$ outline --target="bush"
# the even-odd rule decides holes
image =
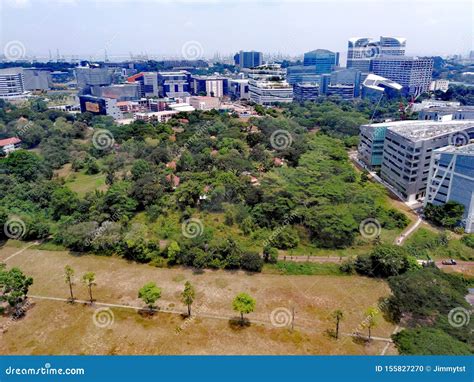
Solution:
[[[465,245],[471,248],[474,248],[474,234],[469,234],[471,235],[466,235],[462,237],[461,242]]]
[[[242,255],[241,260],[241,268],[248,271],[255,272],[259,272],[262,270],[263,266],[263,260],[259,254],[254,252],[247,252]]]
[[[452,337],[441,330],[432,328],[419,328],[415,329],[406,329],[393,335],[392,338],[400,354],[405,355],[471,355],[474,349],[468,345]]]
[[[295,248],[299,243],[299,239],[298,232],[294,228],[284,227],[272,240],[272,245],[279,249],[286,249]]]
[[[385,244],[376,246],[370,254],[358,256],[354,264],[354,268],[358,273],[372,277],[382,277],[384,278],[401,274],[413,267],[417,263],[410,260],[405,249],[399,246]]]
[[[268,263],[272,264],[276,264],[278,260],[278,249],[270,246],[265,246],[263,250],[263,257],[265,262]]]

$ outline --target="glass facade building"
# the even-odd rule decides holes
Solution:
[[[334,70],[335,67],[339,66],[339,53],[323,49],[317,49],[304,54],[304,66],[316,66],[316,74],[320,74],[329,73]]]
[[[464,209],[463,224],[467,233],[474,233],[474,143],[459,147],[451,146],[434,151],[430,167],[430,173],[425,204],[431,203],[437,205],[441,205],[449,201],[454,201],[463,205]]]

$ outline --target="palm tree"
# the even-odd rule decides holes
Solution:
[[[95,273],[92,272],[88,272],[84,274],[82,278],[83,283],[88,287],[90,299],[90,303],[92,304],[94,300],[93,301],[92,290],[92,286],[96,285],[95,280]]]
[[[336,339],[338,339],[339,334],[339,330],[340,320],[341,322],[344,318],[344,313],[339,308],[332,313],[332,316],[336,323],[336,332],[335,330],[336,335]]]
[[[70,301],[73,302],[74,302],[75,299],[73,293],[72,285],[74,284],[73,279],[74,275],[74,271],[73,268],[68,265],[66,265],[65,268],[65,282],[69,285],[70,295]]]

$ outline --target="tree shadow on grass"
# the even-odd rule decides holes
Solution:
[[[143,308],[139,310],[138,309],[138,313],[141,317],[146,318],[152,318],[159,310],[159,308],[151,309],[151,310],[148,308]]]
[[[248,327],[250,327],[251,324],[249,320],[246,318],[242,321],[240,317],[234,317],[230,319],[229,318],[228,326],[233,330],[239,331],[244,329]]]

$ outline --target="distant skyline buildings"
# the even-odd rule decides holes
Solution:
[[[104,60],[106,54],[110,61],[129,59],[131,54],[152,57],[180,57],[185,43],[196,40],[202,48],[198,52],[201,57],[210,59],[219,52],[221,57],[232,56],[241,49],[248,47],[254,50],[296,57],[312,49],[322,47],[341,54],[340,63],[344,66],[348,37],[353,36],[404,36],[411,43],[405,55],[436,55],[459,54],[468,55],[472,47],[472,3],[468,1],[450,2],[448,13],[445,3],[420,1],[374,2],[366,3],[346,0],[296,3],[288,2],[230,2],[218,1],[182,2],[130,0],[112,1],[84,0],[62,1],[30,0],[14,1],[2,1],[0,29],[0,54],[13,42],[19,42],[15,55],[48,61],[49,55],[56,61],[59,52],[60,58],[71,59],[71,55],[84,59]],[[333,15],[334,17],[318,17],[317,32],[314,23],[314,15]],[[156,24],[156,12],[160,12],[160,23]],[[202,23],[198,20],[213,20],[208,23]],[[379,17],[375,15],[388,15],[391,17]],[[179,26],[175,23],[179,14]]]

